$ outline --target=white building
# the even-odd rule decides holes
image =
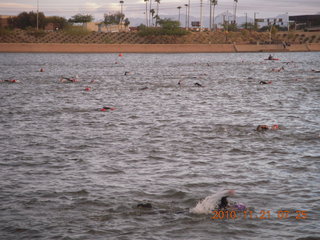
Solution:
[[[89,23],[84,23],[83,26],[86,30],[98,32],[127,32],[129,31],[129,27],[124,25],[125,24],[120,24],[118,25],[114,24],[106,25],[106,24],[102,22],[103,23],[87,22]]]

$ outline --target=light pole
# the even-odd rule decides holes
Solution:
[[[234,20],[233,21],[235,25],[236,23],[236,16],[237,6],[238,0],[234,0]]]
[[[290,30],[290,25],[289,14],[287,11],[286,15],[287,13],[287,23],[288,33]]]
[[[148,0],[144,0],[146,4],[146,8],[145,12],[146,16],[146,25],[148,28],[148,4],[147,6]]]
[[[211,1],[213,5],[212,21],[213,30],[215,30],[215,8],[218,3],[218,0],[211,0]]]
[[[39,0],[37,0],[37,24],[36,22],[37,26],[37,32],[39,29]]]
[[[188,15],[188,4],[185,4],[186,9],[185,22],[185,28],[187,29]]]
[[[200,31],[202,31],[202,19],[203,5],[203,0],[200,0]]]
[[[209,9],[210,9],[209,12],[210,10],[209,19],[209,28],[211,32],[212,28],[212,1],[210,0],[209,3],[210,4]]]
[[[149,26],[151,26],[151,21],[152,17],[151,14],[152,4],[152,0],[148,0],[150,1],[149,4],[150,2],[149,9]]]
[[[246,18],[245,23],[245,29],[247,29],[247,13],[245,13],[245,20]]]
[[[120,11],[122,15],[123,13],[123,7],[124,1],[120,1]]]
[[[260,13],[257,12],[254,12],[254,27],[256,31],[258,27],[257,22],[256,15]]]
[[[123,21],[123,7],[124,1],[120,1],[120,11],[121,15],[120,24],[120,28],[122,31],[122,27],[123,23],[122,25]]]
[[[190,27],[190,9],[191,5],[190,4],[190,0],[188,2],[188,30]]]
[[[180,26],[180,14],[181,6],[178,6],[177,8],[179,12],[178,18],[179,24]]]

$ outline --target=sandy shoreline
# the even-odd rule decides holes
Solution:
[[[313,43],[311,44],[293,44],[285,49],[282,45],[277,45],[273,44],[267,45],[243,44],[73,44],[39,43],[0,43],[0,52],[15,53],[121,53],[194,53],[224,53],[247,52],[297,52],[320,51],[320,44]]]

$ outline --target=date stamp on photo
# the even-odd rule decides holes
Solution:
[[[259,212],[249,210],[247,211],[232,211],[224,210],[226,211],[219,210],[216,210],[212,211],[213,215],[211,218],[213,220],[220,220],[227,219],[225,220],[232,219],[230,220],[237,219],[244,219],[242,220],[248,219],[252,220],[253,219],[262,219],[260,220],[269,219],[277,219],[282,220],[286,219],[291,218],[298,220],[303,220],[307,219],[308,215],[307,211],[301,210],[292,211],[284,210],[280,210],[275,212],[275,217],[270,210],[262,210]]]

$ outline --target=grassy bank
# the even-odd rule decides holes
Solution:
[[[226,44],[230,43],[245,44],[270,44],[270,34],[265,32],[261,33],[252,31],[231,32],[227,33],[223,32],[192,32],[189,34],[182,36],[142,36],[136,32],[106,33],[90,32],[79,28],[77,29],[72,28],[61,31],[51,32],[46,32],[42,31],[38,32],[33,30],[0,30],[0,43],[60,43],[89,44]],[[320,43],[320,33],[292,32],[280,32],[272,37],[272,43],[280,43],[283,41],[293,44]]]

